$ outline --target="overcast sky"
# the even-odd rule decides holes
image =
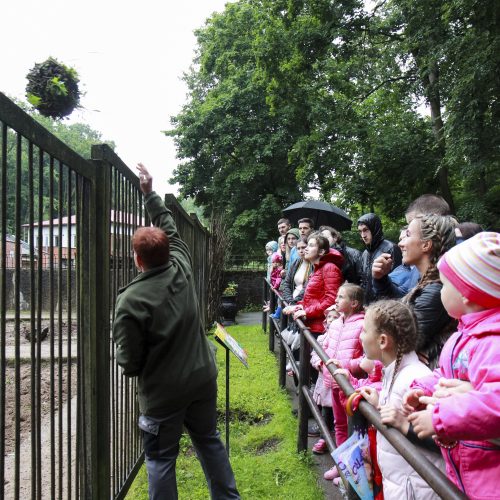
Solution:
[[[0,92],[25,100],[26,75],[33,66],[51,56],[76,69],[80,75],[81,89],[86,95],[80,100],[84,109],[73,112],[68,123],[76,121],[87,123],[102,134],[103,139],[113,140],[116,144],[116,152],[130,168],[141,160],[154,174],[156,190],[161,194],[174,190],[167,182],[177,163],[173,141],[161,132],[170,128],[170,116],[177,114],[186,99],[186,86],[181,80],[183,72],[187,71],[194,57],[195,45],[194,30],[204,25],[206,19],[214,12],[222,12],[228,0],[144,0],[139,2],[108,0],[79,2],[56,0],[17,0],[2,3],[2,25],[0,32]]]

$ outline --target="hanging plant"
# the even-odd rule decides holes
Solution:
[[[80,94],[78,86],[79,80],[77,72],[73,69],[62,64],[50,57],[42,63],[36,64],[30,71],[27,76],[28,82],[26,89],[26,95],[29,103],[35,107],[43,116],[55,118],[62,118],[72,113],[75,108],[79,106]]]

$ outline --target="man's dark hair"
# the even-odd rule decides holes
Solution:
[[[278,220],[277,224],[278,226],[284,223],[290,226],[291,225],[289,219],[285,218],[282,218]]]
[[[336,240],[336,244],[340,244],[342,241],[342,237],[341,233],[331,226],[323,225],[319,227],[318,231],[321,232],[325,230],[329,231],[331,234]]]
[[[457,228],[459,229],[463,239],[465,240],[470,238],[476,234],[483,231],[483,229],[479,224],[472,222],[463,222],[458,224]]]
[[[299,220],[298,219],[298,224],[303,223],[307,223],[312,228],[310,229],[314,229],[314,223],[312,219],[308,218],[303,218]]]
[[[135,252],[141,259],[145,266],[149,269],[163,265],[167,263],[169,259],[169,240],[164,231],[156,227],[140,227],[135,232],[132,238],[132,245]]]
[[[411,202],[406,211],[405,214],[415,213],[420,214],[447,215],[451,215],[450,206],[442,196],[431,194],[424,194],[419,197],[412,202]]]

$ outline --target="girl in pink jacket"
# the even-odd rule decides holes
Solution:
[[[486,499],[499,498],[500,458],[500,447],[498,439],[500,435],[500,233],[482,232],[451,249],[443,256],[438,265],[443,286],[441,293],[441,299],[449,315],[459,320],[458,330],[445,344],[440,357],[439,367],[431,376],[414,380],[411,391],[405,395],[406,411],[413,411],[408,418],[419,437],[434,436],[445,460],[448,477],[471,499]],[[439,378],[455,379],[455,389],[433,394],[437,384],[451,386],[450,382]]]
[[[329,357],[327,364],[333,363],[338,368],[344,368],[351,371],[354,366],[358,367],[363,353],[360,337],[363,326],[364,313],[363,308],[363,289],[357,285],[346,283],[339,288],[336,299],[336,309],[340,313],[340,317],[331,323],[322,345],[325,352]],[[335,426],[335,438],[337,447],[347,439],[347,415],[340,396],[341,390],[333,379],[326,366],[322,366],[324,386],[332,391],[332,403]],[[333,479],[338,476],[337,468],[333,468],[325,473],[325,479]]]

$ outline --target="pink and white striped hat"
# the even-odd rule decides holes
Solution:
[[[485,308],[492,308],[500,306],[500,233],[492,232],[481,232],[446,252],[438,263],[438,269],[455,287],[465,297],[471,301]]]

